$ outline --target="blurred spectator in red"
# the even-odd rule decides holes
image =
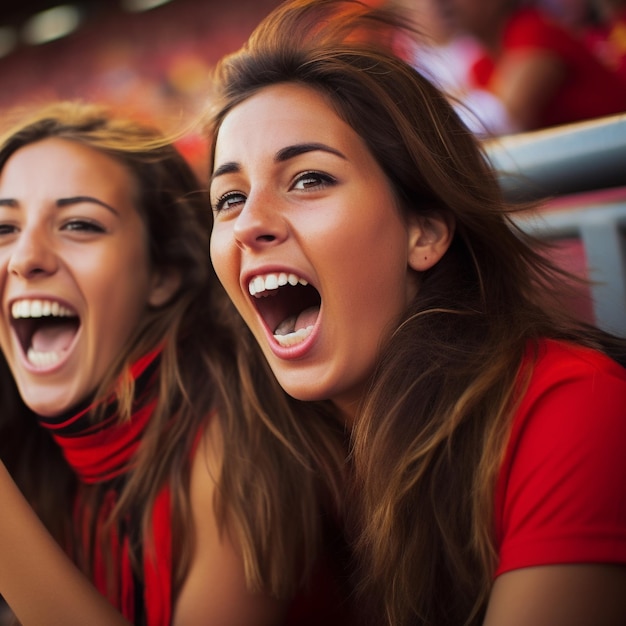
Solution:
[[[618,113],[626,110],[626,85],[616,74],[598,60],[580,38],[546,13],[522,0],[441,0],[460,32],[471,34],[484,45],[485,53],[472,67],[472,76],[475,86],[488,89],[502,102],[514,127],[519,132]]]
[[[606,64],[613,69],[626,81],[626,0],[593,0],[593,6],[597,12],[598,19],[597,24],[587,29],[586,38],[593,52]]]
[[[403,41],[400,47],[400,53],[404,58],[448,95],[457,112],[469,128],[476,134],[483,137],[505,134],[514,129],[502,104],[494,94],[485,89],[475,87],[470,80],[471,69],[476,61],[483,53],[482,45],[470,34],[458,34],[447,10],[447,4],[438,0],[389,0],[388,5],[402,9],[417,30],[416,40]]]

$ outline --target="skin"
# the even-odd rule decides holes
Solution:
[[[129,622],[112,607],[74,565],[48,533],[12,480],[4,465],[0,461],[0,493],[5,511],[11,511],[11,515],[0,515],[0,587],[3,596],[24,626],[129,626]],[[214,440],[220,436],[217,420],[213,420],[206,432],[193,462],[191,482],[193,520],[197,534],[197,548],[193,556],[191,568],[174,607],[172,626],[276,626],[281,623],[285,610],[284,603],[259,593],[252,593],[247,590],[242,560],[234,542],[218,529],[214,516],[208,515],[215,492],[214,472],[218,470],[220,456]]]
[[[303,85],[283,84],[264,88],[237,106],[226,117],[217,137],[214,173],[211,185],[211,200],[216,215],[211,245],[212,259],[222,283],[259,342],[277,378],[287,392],[301,399],[331,399],[343,412],[348,423],[354,420],[359,397],[366,392],[367,380],[376,363],[379,346],[389,334],[410,297],[419,287],[419,273],[438,261],[448,248],[453,228],[441,218],[403,220],[387,180],[360,137],[342,121],[321,94]],[[626,567],[603,564],[574,564],[524,568],[498,576],[490,596],[484,626],[615,626],[626,623]],[[321,308],[312,331],[294,351],[280,349],[247,290],[252,276],[279,271],[292,272],[307,279],[320,292]],[[290,158],[279,158],[287,147],[320,144],[326,148],[291,153]]]
[[[217,137],[215,169],[211,185],[211,203],[216,208],[211,250],[214,266],[229,295],[255,335],[278,380],[288,393],[302,400],[331,398],[350,420],[376,362],[379,350],[418,285],[418,272],[432,265],[448,247],[450,232],[444,220],[408,220],[401,215],[389,182],[360,137],[334,112],[322,95],[306,87],[284,84],[267,88],[236,107],[226,118]],[[321,307],[311,335],[303,343],[282,350],[271,334],[276,321],[268,329],[248,292],[248,283],[254,276],[280,272],[291,273],[314,285],[321,297]]]
[[[135,187],[126,169],[108,156],[74,142],[53,138],[25,146],[11,156],[0,175],[0,344],[24,401],[38,414],[52,416],[63,413],[92,394],[120,352],[148,306],[157,306],[169,297],[170,289],[150,268],[146,234],[142,219],[134,205]],[[55,303],[78,316],[81,325],[68,346],[57,352],[60,360],[52,364],[36,364],[28,360],[12,320],[12,305],[26,300]]]
[[[20,619],[23,625],[82,626],[87,623],[97,626],[123,626],[129,624],[96,590],[73,565],[45,529],[13,482],[4,465],[0,462],[0,490],[5,511],[11,511],[11,515],[1,515],[0,520],[0,586],[3,595]],[[63,581],[62,585],[49,584],[55,580]]]
[[[192,463],[190,492],[196,544],[189,572],[174,607],[173,626],[204,626],[208,624],[219,626],[279,626],[285,614],[286,603],[261,593],[251,593],[247,587],[243,561],[236,543],[228,532],[220,532],[215,516],[206,514],[213,509],[216,488],[215,481],[221,466],[222,439],[218,420],[211,420]]]
[[[156,273],[150,266],[145,225],[135,205],[136,185],[123,165],[95,149],[54,137],[21,148],[8,160],[0,174],[0,343],[25,403],[42,415],[55,416],[90,398],[148,307],[163,305],[175,291],[179,281],[174,272]],[[10,515],[0,515],[0,591],[24,626],[127,624],[73,565],[42,525],[0,462],[0,499]],[[279,624],[284,612],[284,603],[247,589],[243,562],[235,540],[219,529],[212,508],[221,461],[221,437],[218,420],[211,420],[193,459],[190,480],[191,508],[196,541],[188,575],[174,604],[173,626],[268,626]],[[12,304],[26,298],[58,302],[79,316],[80,328],[54,364],[35,365],[29,362],[11,321]]]

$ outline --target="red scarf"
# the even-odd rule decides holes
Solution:
[[[126,475],[132,470],[134,458],[155,406],[155,399],[149,399],[158,368],[160,351],[155,351],[138,360],[130,370],[135,382],[135,400],[131,421],[118,424],[115,402],[107,407],[103,419],[95,423],[90,418],[91,404],[74,413],[55,418],[40,418],[41,424],[50,432],[83,485],[106,484],[106,494],[96,513],[88,510],[79,493],[76,504],[77,527],[82,530],[83,544],[87,550],[90,534],[88,524],[95,518],[97,538],[106,532],[103,527],[115,504]],[[140,535],[140,513],[110,535],[110,548],[106,556],[111,560],[118,578],[116,590],[109,590],[107,584],[105,555],[97,539],[93,563],[92,583],[134,626],[170,626],[172,611],[172,578],[171,507],[169,487],[165,487],[157,496],[152,515],[153,550],[136,540]],[[290,607],[285,626],[348,626],[353,623],[347,599],[343,594],[344,582],[338,556],[333,549],[320,559],[309,588],[300,590]],[[131,566],[131,545],[141,552],[134,554],[143,562],[142,577],[136,577]]]
[[[104,418],[96,423],[90,420],[91,404],[72,414],[54,418],[40,418],[41,425],[50,431],[82,485],[108,484],[106,494],[96,514],[85,510],[79,494],[76,504],[76,518],[82,530],[83,543],[87,549],[90,534],[85,522],[90,518],[96,520],[96,538],[102,535],[104,524],[115,504],[126,475],[132,470],[134,457],[156,404],[155,398],[149,398],[158,367],[160,350],[155,350],[137,361],[130,369],[136,385],[135,399],[131,419],[124,423],[118,423],[116,402],[112,402],[105,410]],[[150,550],[135,538],[140,536],[140,517],[109,533],[111,538],[109,560],[111,559],[118,579],[116,590],[108,590],[104,555],[98,538],[93,559],[93,583],[127,619],[136,625],[169,626],[171,617],[171,585],[172,567],[169,487],[165,487],[157,496],[152,515],[152,527],[154,543],[158,550]],[[138,557],[143,561],[142,576],[136,576],[131,566],[131,545],[140,545]]]

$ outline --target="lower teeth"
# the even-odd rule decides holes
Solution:
[[[56,352],[39,352],[30,347],[27,354],[27,358],[30,363],[36,366],[42,367],[43,366],[50,366],[56,363],[60,360],[61,356]]]
[[[284,335],[279,335],[275,334],[274,337],[279,344],[284,347],[292,346],[305,340],[311,333],[314,326],[312,325],[305,328],[302,328],[294,332]]]

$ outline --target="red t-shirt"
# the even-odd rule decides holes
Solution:
[[[561,342],[545,341],[540,344],[539,353],[528,389],[514,419],[510,438],[495,492],[495,526],[499,560],[495,576],[508,571],[529,566],[570,563],[626,563],[626,370],[600,353]]]
[[[525,8],[517,11],[511,16],[505,28],[501,44],[502,50],[501,54],[545,52],[558,56],[565,65],[567,74],[565,81],[541,112],[536,123],[537,128],[574,122],[619,113],[626,111],[626,87],[617,75],[599,61],[586,44],[560,25],[535,9]],[[499,59],[485,56],[476,61],[472,69],[471,76],[477,87],[489,90],[491,81],[494,77]]]

